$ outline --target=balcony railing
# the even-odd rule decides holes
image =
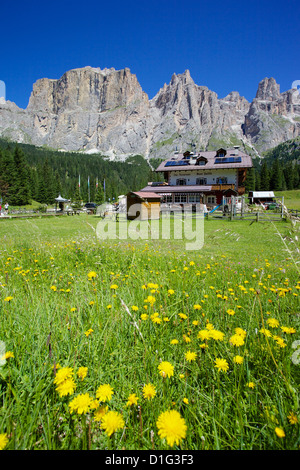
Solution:
[[[211,190],[218,190],[222,191],[230,189],[235,190],[235,185],[233,184],[214,184],[212,185],[211,186]]]

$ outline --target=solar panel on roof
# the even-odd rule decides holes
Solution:
[[[166,161],[165,167],[176,166],[184,166],[189,165],[189,162],[187,161],[168,161],[167,163]]]
[[[242,161],[241,158],[242,157],[229,157],[227,158],[216,158],[215,161],[216,164],[227,163],[238,163]]]

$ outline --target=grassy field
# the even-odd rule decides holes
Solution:
[[[207,220],[204,226],[204,245],[201,250],[187,251],[185,240],[98,240],[95,231],[99,218],[92,216],[0,220],[0,342],[0,449],[142,449],[235,450],[298,449],[300,444],[299,425],[300,414],[299,403],[300,351],[297,347],[300,323],[299,298],[299,229],[288,223],[252,223],[245,221]]]
[[[279,191],[275,192],[275,196],[281,198],[283,195],[284,199],[284,202],[285,206],[289,209],[293,209],[300,210],[300,190],[290,190],[288,191]]]

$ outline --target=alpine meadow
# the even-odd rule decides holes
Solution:
[[[205,243],[200,251],[186,251],[184,240],[99,240],[95,232],[99,217],[91,215],[75,217],[43,217],[1,220],[1,332],[2,360],[0,369],[1,413],[0,446],[7,449],[64,450],[94,449],[127,450],[175,449],[182,450],[236,450],[297,449],[299,445],[299,401],[300,355],[299,343],[299,228],[290,222],[259,222],[219,220],[205,220]]]

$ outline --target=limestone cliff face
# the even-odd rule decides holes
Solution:
[[[183,150],[189,148],[204,149],[243,142],[260,150],[265,150],[300,134],[300,102],[299,93],[292,89],[281,94],[279,86],[273,78],[261,80],[256,95],[251,104],[236,91],[221,99],[215,93],[204,86],[199,86],[195,84],[188,70],[179,75],[173,74],[170,83],[163,86],[151,101],[143,91],[135,75],[127,68],[120,70],[85,67],[68,71],[58,80],[43,78],[34,83],[28,106],[24,111],[9,101],[0,100],[0,135],[15,141],[49,146],[55,148],[76,151],[98,151],[107,155],[120,157],[137,153],[150,157],[164,157],[176,149]]]
[[[266,78],[259,83],[256,96],[251,103],[249,110],[245,117],[243,128],[246,139],[252,143],[258,150],[266,150],[279,144],[287,140],[297,137],[300,133],[300,124],[299,120],[300,104],[300,97],[298,92],[294,90],[289,90],[280,94],[280,87],[273,78]]]

